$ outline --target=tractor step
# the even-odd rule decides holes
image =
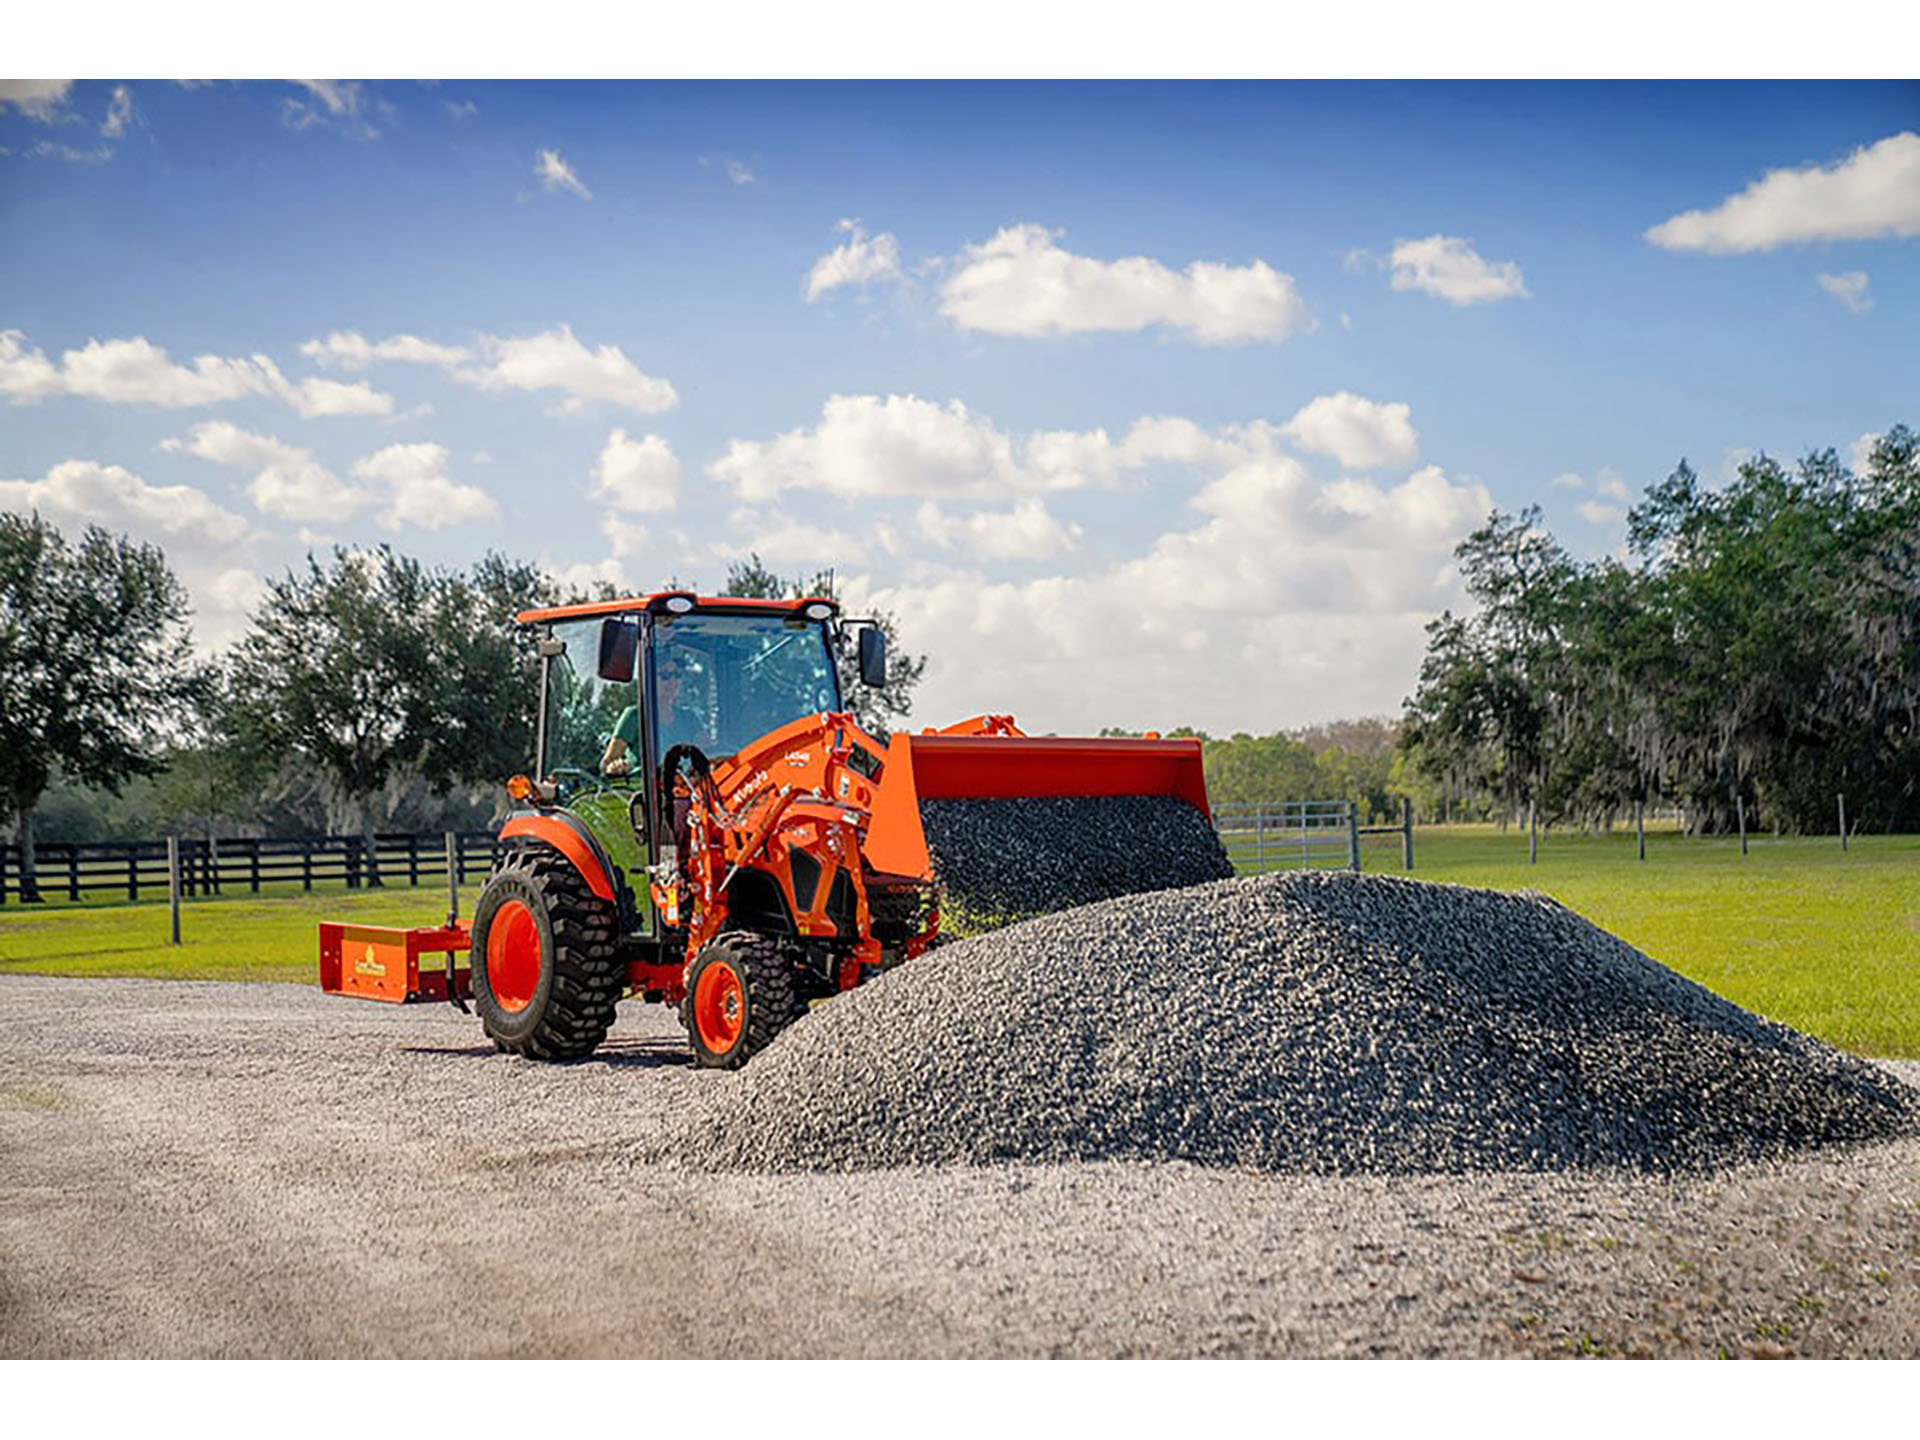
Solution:
[[[450,984],[457,999],[471,996],[470,967],[456,962],[456,953],[468,951],[472,938],[466,927],[457,924],[434,927],[403,928],[324,922],[319,925],[321,987],[324,993],[397,1003],[419,1000],[448,1000]],[[444,955],[444,969],[420,970],[422,955]]]

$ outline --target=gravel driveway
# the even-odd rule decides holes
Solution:
[[[1682,1180],[1504,1173],[1463,1177],[1272,1175],[1162,1163],[1100,1163],[785,1175],[712,1175],[662,1169],[637,1160],[709,1076],[692,1069],[678,1027],[662,1009],[627,1003],[606,1049],[584,1065],[554,1068],[495,1053],[473,1021],[444,1006],[394,1008],[328,998],[296,986],[0,978],[0,1356],[1198,1356],[1806,1355],[1915,1357],[1920,1341],[1920,1138]],[[1888,1067],[1920,1084],[1920,1063]]]

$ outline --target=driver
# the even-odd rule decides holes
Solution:
[[[620,713],[599,765],[602,774],[611,777],[627,776],[632,772],[633,760],[639,749],[639,715],[637,706],[628,706]],[[659,659],[655,671],[655,686],[658,703],[659,734],[666,737],[674,728],[678,703],[684,678],[682,664],[678,655],[666,654]],[[703,733],[692,738],[703,750],[710,747]]]

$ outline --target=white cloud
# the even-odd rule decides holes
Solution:
[[[65,351],[57,367],[37,349],[29,349],[21,331],[0,332],[0,391],[19,404],[65,394],[119,404],[142,404],[168,408],[189,408],[262,394],[282,399],[305,418],[349,414],[390,414],[393,400],[362,382],[350,384],[314,377],[290,382],[264,354],[241,359],[200,355],[188,366],[174,364],[164,349],[141,337],[88,342],[82,349]]]
[[[360,460],[351,469],[355,477],[383,483],[387,487],[386,506],[376,518],[384,528],[395,530],[409,526],[430,530],[494,517],[498,508],[493,499],[479,488],[457,483],[444,473],[449,452],[437,443],[394,444]]]
[[[565,190],[584,200],[592,200],[591,193],[572,168],[556,149],[542,149],[537,151],[535,173],[550,193]]]
[[[1626,511],[1618,507],[1605,505],[1593,500],[1582,500],[1575,508],[1579,516],[1589,524],[1597,526],[1610,526],[1622,523],[1626,517]]]
[[[1511,261],[1489,262],[1476,254],[1469,239],[1435,234],[1421,239],[1397,241],[1389,257],[1392,288],[1396,291],[1420,290],[1461,306],[1529,296],[1519,265]]]
[[[1596,477],[1595,488],[1601,494],[1622,502],[1629,502],[1632,497],[1630,489],[1624,479],[1616,472],[1608,468],[1603,468]]]
[[[100,524],[111,530],[171,542],[182,541],[210,550],[234,544],[248,533],[245,519],[221,507],[202,491],[185,485],[154,486],[120,466],[70,459],[55,465],[39,480],[0,480],[0,506],[17,511],[39,510],[52,518]]]
[[[1822,273],[1816,277],[1819,286],[1853,314],[1863,314],[1873,309],[1874,301],[1868,294],[1869,278],[1865,272],[1856,270],[1837,274]]]
[[[737,510],[728,517],[729,531],[743,537],[739,542],[715,542],[708,547],[713,555],[725,561],[743,561],[756,554],[769,567],[811,571],[866,562],[870,550],[865,539],[845,531],[826,528],[778,512],[767,516],[750,510]]]
[[[1049,513],[1039,499],[1030,498],[1019,501],[1010,512],[978,512],[965,516],[948,516],[931,500],[923,502],[915,517],[920,535],[946,549],[962,548],[986,560],[1040,560],[1077,547],[1084,533],[1079,524],[1063,524]]]
[[[593,471],[592,497],[620,511],[661,512],[675,507],[682,476],[681,465],[665,438],[650,434],[631,440],[623,429],[612,430]]]
[[[744,185],[754,183],[756,178],[752,171],[744,164],[736,160],[729,159],[726,163],[726,171],[729,181],[736,185]]]
[[[1682,212],[1645,231],[1644,239],[1663,248],[1721,255],[1770,250],[1783,245],[1920,235],[1920,135],[1909,130],[1858,149],[1834,165],[1775,169],[1711,209]]]
[[[376,108],[391,114],[391,107],[369,105],[365,88],[360,83],[334,80],[293,79],[285,82],[302,89],[306,99],[289,97],[282,102],[282,121],[291,129],[304,130],[320,125],[336,128],[356,137],[369,140],[378,138],[379,131],[366,117],[368,110]]]
[[[1037,224],[1006,226],[983,245],[965,247],[941,290],[941,312],[961,328],[1005,335],[1052,336],[1093,331],[1138,331],[1155,325],[1181,332],[1201,344],[1228,344],[1259,340],[1277,341],[1311,324],[1309,312],[1290,278],[1257,260],[1243,267],[1197,261],[1179,273],[1146,256],[1104,261],[1070,253],[1054,244],[1056,234]]]
[[[818,426],[790,431],[764,442],[733,439],[724,454],[705,468],[708,476],[734,486],[746,501],[768,500],[786,490],[813,489],[848,497],[907,496],[985,500],[1046,491],[1118,487],[1128,474],[1156,464],[1213,465],[1274,450],[1274,431],[1263,423],[1211,432],[1178,417],[1150,417],[1134,423],[1118,443],[1103,430],[1034,432],[1023,438],[1005,432],[955,399],[943,405],[913,396],[835,395],[824,404]]]
[[[1304,406],[1283,428],[1281,432],[1306,449],[1331,456],[1349,468],[1366,469],[1411,465],[1419,456],[1418,436],[1410,422],[1410,407],[1405,403],[1378,403],[1343,390],[1335,394],[1317,397]]]
[[[335,331],[321,339],[308,340],[299,347],[300,353],[325,366],[354,370],[364,369],[376,362],[401,362],[427,364],[450,368],[466,362],[471,353],[462,347],[440,345],[409,334],[396,335],[378,342],[371,342],[357,332]]]
[[[1867,473],[1873,452],[1882,437],[1881,432],[1865,432],[1854,441],[1849,450],[1849,468],[1855,475],[1863,475]]]
[[[484,389],[560,390],[567,396],[561,408],[575,414],[590,401],[599,401],[646,413],[665,411],[679,402],[671,383],[643,374],[618,346],[606,345],[589,351],[564,324],[558,329],[520,338],[481,337],[479,367],[454,370],[455,377]]]
[[[17,80],[0,80],[0,108],[11,105],[32,119],[44,123],[50,122],[61,110],[74,82],[69,79],[21,79]]]
[[[127,127],[135,118],[130,88],[123,84],[114,87],[111,93],[109,109],[99,132],[104,139],[117,140],[123,136]]]
[[[291,522],[336,521],[346,519],[372,501],[373,496],[340,480],[303,448],[242,429],[224,420],[197,424],[186,438],[162,441],[161,450],[190,454],[220,465],[255,472],[247,492],[258,511]]]
[[[650,537],[648,528],[615,511],[608,511],[601,516],[601,528],[609,543],[610,553],[615,559],[636,556],[642,553]]]
[[[981,712],[1011,709],[1034,732],[1091,733],[1106,725],[1169,727],[1184,723],[1264,731],[1331,716],[1396,710],[1423,653],[1425,619],[1460,598],[1450,552],[1492,506],[1484,486],[1451,480],[1431,465],[1391,488],[1349,479],[1322,485],[1294,457],[1271,453],[1250,456],[1215,477],[1194,499],[1203,522],[1162,536],[1147,552],[1091,574],[999,584],[966,572],[881,588],[858,576],[846,587],[850,606],[892,611],[907,646],[931,657],[912,723],[943,723]]]
[[[1553,487],[1564,489],[1577,489],[1584,488],[1587,482],[1583,476],[1574,472],[1564,472],[1553,477],[1550,482]]]
[[[897,240],[890,232],[868,238],[857,218],[839,221],[837,228],[848,235],[847,239],[814,263],[807,278],[806,299],[810,303],[836,288],[854,284],[864,286],[879,280],[898,280],[901,276]]]

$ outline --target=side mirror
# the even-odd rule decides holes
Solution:
[[[861,681],[870,688],[882,688],[886,683],[886,645],[884,633],[876,626],[868,625],[860,630],[858,638],[858,667]]]
[[[598,672],[601,679],[615,683],[630,683],[634,678],[639,626],[633,620],[610,616],[602,624],[599,641]]]

